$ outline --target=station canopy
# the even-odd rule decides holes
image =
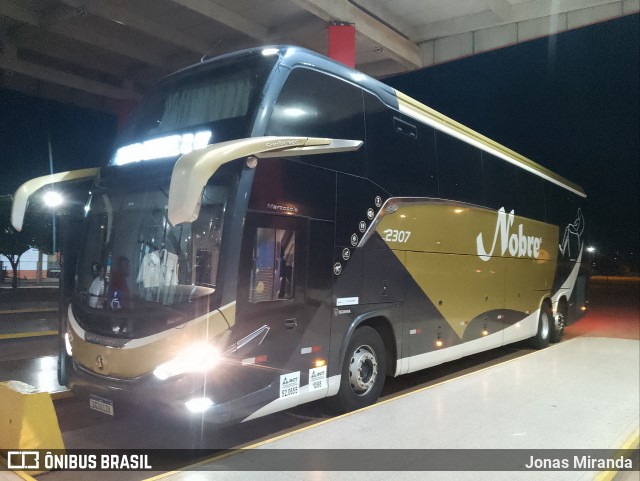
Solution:
[[[355,68],[377,77],[413,70],[637,12],[638,0],[266,0],[1,0],[0,8],[0,87],[118,114],[126,104],[135,103],[149,86],[168,73],[207,58],[244,48],[270,44],[294,44],[326,54],[329,41],[328,26],[332,23],[354,25],[356,30]]]

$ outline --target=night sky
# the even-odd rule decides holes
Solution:
[[[633,15],[575,30],[387,79],[386,83],[584,187],[588,197],[586,216],[590,242],[600,251],[601,260],[609,263],[615,258],[638,269],[639,230],[640,136],[640,15]]]
[[[49,174],[48,135],[51,141],[54,172],[58,172],[94,166],[103,165],[109,161],[117,129],[117,117],[108,114],[40,98],[27,96],[15,91],[0,89],[0,137],[2,144],[0,151],[0,195],[14,193],[21,183],[34,177]]]
[[[640,15],[633,15],[619,19],[506,48],[387,79],[387,83],[443,113],[583,186],[588,196],[586,215],[591,241],[603,256],[617,257],[629,265],[638,265],[640,156]],[[49,172],[47,134],[51,137],[55,172],[105,164],[108,160],[116,132],[117,119],[110,115],[23,95],[13,91],[0,90],[0,194],[13,193],[21,182]]]

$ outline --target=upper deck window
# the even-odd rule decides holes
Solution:
[[[306,68],[296,68],[290,74],[275,105],[265,135],[292,136],[306,136],[356,140],[365,140],[363,93],[360,88],[330,75]],[[365,148],[358,151],[330,156],[324,155],[319,158],[312,156],[301,158],[304,162],[354,174],[365,175]]]
[[[204,64],[174,75],[159,84],[143,101],[126,124],[118,143],[123,144],[159,136],[169,132],[174,132],[205,125],[220,124],[218,130],[214,129],[211,141],[218,142],[236,137],[246,136],[258,98],[268,74],[273,66],[276,58],[260,56],[230,59]]]

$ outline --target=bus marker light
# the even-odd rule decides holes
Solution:
[[[207,410],[213,403],[209,398],[194,398],[189,401],[185,402],[185,405],[190,412],[195,413],[201,413]]]
[[[315,352],[319,352],[322,350],[321,346],[311,346],[309,347],[301,348],[300,355],[309,354]]]
[[[322,367],[326,365],[326,361],[323,359],[319,359],[315,361],[314,366],[317,368]]]
[[[112,163],[115,165],[122,165],[134,162],[164,158],[186,154],[196,150],[202,149],[208,145],[212,135],[211,131],[206,130],[193,133],[187,133],[180,135],[173,135],[151,139],[146,141],[123,146],[118,149]]]
[[[242,359],[241,363],[242,365],[246,365],[259,364],[267,361],[268,357],[267,355],[263,355],[259,356],[250,358]]]

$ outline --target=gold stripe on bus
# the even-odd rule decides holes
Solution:
[[[417,120],[424,122],[437,129],[455,136],[460,139],[541,177],[582,197],[586,198],[584,190],[578,185],[508,148],[469,128],[442,114],[399,91],[395,91],[399,103],[400,111]]]
[[[396,211],[381,216],[375,228],[421,289],[461,339],[470,321],[486,313],[506,309],[529,314],[538,308],[542,298],[551,292],[557,261],[558,227],[516,215],[508,234],[509,242],[517,243],[515,256],[508,249],[503,253],[501,234],[496,234],[498,211],[464,204],[425,199],[390,199],[399,206]],[[488,260],[482,260],[477,249],[478,235],[481,235],[486,249],[492,251]],[[529,240],[541,239],[535,252]],[[510,239],[515,234],[516,240]]]

